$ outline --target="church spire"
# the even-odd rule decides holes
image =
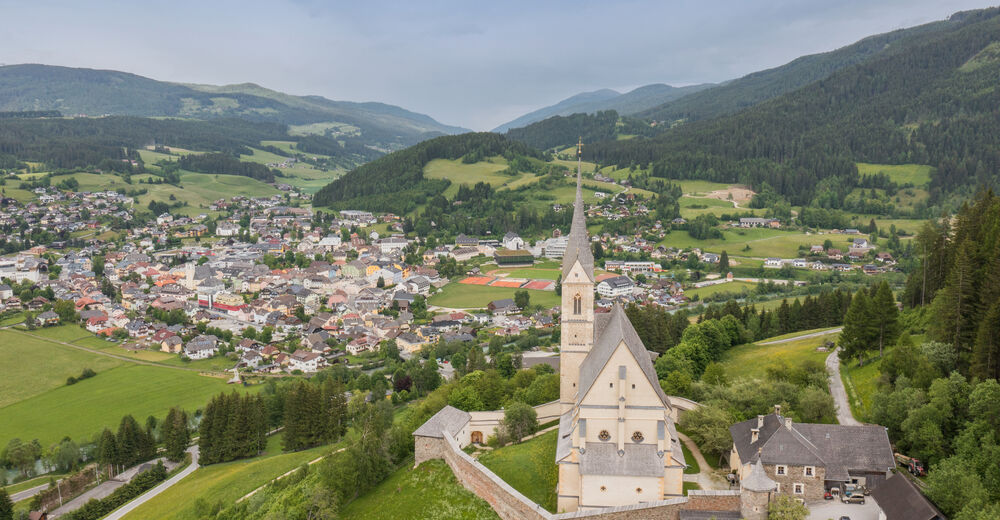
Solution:
[[[586,225],[586,217],[582,194],[582,137],[578,143],[577,151],[578,159],[577,183],[572,221],[566,249],[563,259],[563,279],[565,279],[574,265],[578,260],[591,280],[588,281],[593,281],[594,261]]]

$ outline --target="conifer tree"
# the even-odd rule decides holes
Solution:
[[[174,461],[178,461],[182,459],[190,441],[190,433],[188,427],[188,418],[186,412],[176,407],[170,409],[164,421],[161,429],[163,438],[164,445],[168,459]]]
[[[866,353],[876,341],[876,325],[873,319],[870,299],[866,291],[860,290],[854,296],[844,321],[844,325],[838,343],[842,350],[840,355],[842,359],[857,357],[860,366],[863,362]]]
[[[898,311],[893,294],[887,282],[883,280],[878,286],[872,300],[872,312],[877,330],[879,357],[883,357],[883,351],[885,346],[895,343],[900,331],[898,316]]]
[[[990,307],[980,324],[973,353],[973,361],[971,369],[972,375],[982,380],[991,379],[1000,379],[1000,301]]]
[[[117,450],[117,442],[114,435],[109,429],[105,428],[101,435],[98,445],[98,449],[97,458],[99,463],[106,466],[111,467],[116,464],[118,459]]]
[[[6,488],[0,487],[0,520],[13,520],[14,509],[13,504],[6,490]]]

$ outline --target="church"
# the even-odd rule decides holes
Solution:
[[[586,226],[586,218],[582,196],[580,158],[583,147],[579,145],[576,195],[572,223],[562,268],[560,371],[560,417],[556,460],[559,470],[558,493],[558,512],[570,512],[667,500],[683,496],[683,471],[686,466],[674,422],[676,413],[661,388],[652,361],[653,353],[647,351],[620,304],[616,303],[609,313],[594,313],[595,280],[593,256]]]

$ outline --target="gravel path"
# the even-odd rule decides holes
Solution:
[[[830,392],[835,402],[838,422],[843,425],[860,425],[861,423],[854,418],[851,412],[846,391],[844,387],[840,372],[840,363],[838,354],[839,348],[832,351],[826,360],[826,365],[829,377],[829,382]]]
[[[684,474],[682,479],[686,482],[696,482],[702,490],[729,490],[729,485],[717,476],[704,458],[698,447],[690,438],[683,434],[678,432],[678,437],[688,448],[699,465],[701,471],[697,474]]]

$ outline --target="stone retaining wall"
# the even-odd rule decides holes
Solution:
[[[461,449],[457,441],[444,433],[441,437],[415,437],[415,466],[429,459],[444,459],[460,483],[467,489],[488,502],[503,520],[565,520],[574,519],[605,520],[677,520],[682,509],[717,511],[740,511],[740,495],[738,491],[691,491],[687,497],[637,505],[613,507],[599,510],[554,514],[549,512],[526,497]]]

